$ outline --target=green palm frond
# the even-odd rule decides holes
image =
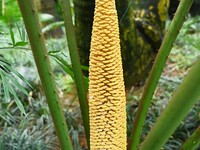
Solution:
[[[1,55],[0,56],[0,93],[1,103],[9,103],[13,98],[15,102],[20,110],[23,114],[26,114],[23,105],[17,95],[17,93],[18,91],[28,96],[28,93],[26,89],[19,83],[22,82],[31,87],[31,86],[25,78],[13,68],[11,64]]]

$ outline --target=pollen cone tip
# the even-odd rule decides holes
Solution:
[[[90,131],[90,146],[91,150],[101,149],[108,150],[126,150],[126,102],[124,86],[122,65],[120,47],[119,32],[118,23],[118,19],[114,0],[96,0],[95,6],[95,10],[92,35],[90,54],[89,80],[89,97]]]

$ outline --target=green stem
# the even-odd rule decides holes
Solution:
[[[180,123],[188,113],[191,109],[194,104],[200,99],[200,85],[199,85],[195,83],[200,83],[200,75],[199,77],[200,71],[200,59],[198,59],[198,60],[193,66],[179,87],[175,92],[166,108],[156,122],[154,126],[142,144],[140,149],[143,150],[147,150],[151,149],[153,150],[157,150],[161,149],[163,144],[167,141],[171,134],[173,133]]]
[[[26,29],[30,42],[32,50],[37,67],[39,74],[43,87],[46,97],[47,101],[55,127],[60,144],[61,148],[64,150],[72,150],[72,147],[68,132],[68,131],[64,115],[60,104],[55,82],[51,66],[49,60],[46,47],[45,45],[44,38],[42,34],[36,9],[34,2],[34,0],[18,0],[18,2],[22,15]]]
[[[132,131],[128,145],[128,149],[135,150],[139,142],[142,129],[150,104],[152,98],[163,68],[165,65],[168,56],[170,52],[174,42],[175,41],[180,29],[181,29],[183,22],[184,24],[185,17],[188,12],[193,1],[194,0],[181,0],[178,8],[168,30],[167,31],[159,51],[147,82],[145,87],[144,90],[135,119],[133,123],[133,127]]]
[[[62,0],[63,14],[65,24],[66,36],[67,38],[70,55],[72,65],[74,74],[75,84],[76,82],[77,94],[78,92],[80,106],[83,120],[87,142],[88,148],[89,146],[89,109],[88,105],[86,88],[84,83],[79,56],[78,51],[75,35],[75,33],[72,21],[71,9],[69,0]]]
[[[182,145],[180,150],[195,150],[200,144],[200,125],[193,133],[186,141],[183,145]]]

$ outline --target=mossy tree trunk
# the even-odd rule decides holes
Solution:
[[[94,14],[95,0],[80,0],[82,1],[77,0],[73,0],[74,4],[75,14],[75,28],[77,43],[80,56],[81,60],[81,64],[84,65],[88,66],[89,64],[89,54],[90,46],[91,36],[93,21]],[[88,72],[84,72],[84,73],[88,75]]]
[[[159,49],[163,36],[163,31],[166,18],[167,14],[168,2],[170,0],[155,0],[149,1],[141,0],[135,1],[129,0],[119,1],[121,0],[116,0],[117,9],[118,13],[120,30],[120,35],[122,56],[125,84],[126,86],[130,86],[134,84],[138,83],[142,81],[146,78],[151,67],[158,49]],[[83,1],[74,0],[75,16],[75,26],[78,45],[82,65],[88,66],[89,58],[89,54],[91,35],[92,27],[94,12],[94,8],[95,0],[81,0]]]

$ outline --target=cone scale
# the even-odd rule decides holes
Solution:
[[[90,55],[89,70],[89,104],[90,126],[90,146],[91,150],[126,150],[126,100],[125,95],[123,75],[121,55],[120,46],[119,33],[118,20],[116,8],[115,4],[115,0],[96,0],[95,5],[95,9],[91,43]]]

